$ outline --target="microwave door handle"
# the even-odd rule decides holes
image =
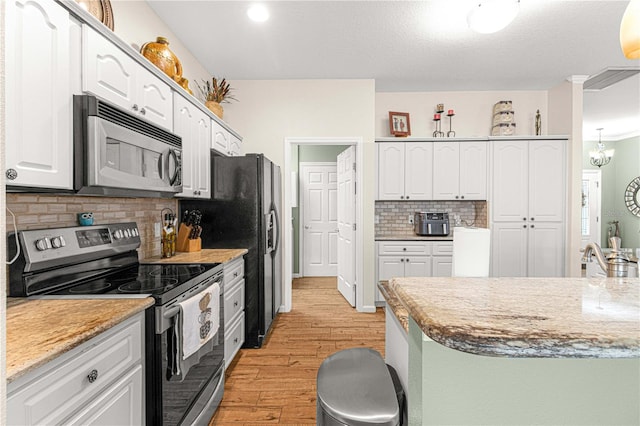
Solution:
[[[171,149],[169,149],[169,156],[173,158],[175,165],[175,172],[173,176],[169,181],[170,185],[174,185],[177,179],[180,172],[180,167],[179,167],[177,155],[176,156],[175,150]],[[167,169],[168,171],[168,166]]]
[[[160,179],[163,179],[163,160],[164,154],[162,153],[160,153],[158,159],[157,168]]]

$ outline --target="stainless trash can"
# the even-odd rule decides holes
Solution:
[[[398,426],[400,421],[400,412],[395,387],[386,364],[381,356],[377,351],[366,348],[351,348],[334,353],[325,359],[318,370],[317,379],[317,409],[316,424],[323,426],[366,426],[373,425]]]

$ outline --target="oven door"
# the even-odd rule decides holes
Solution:
[[[92,186],[108,187],[166,192],[181,192],[181,150],[161,141],[96,116],[88,116],[87,121],[87,185]]]
[[[193,287],[188,293],[193,294],[201,291],[210,285],[212,281],[219,283],[220,287],[219,313],[220,323],[217,335],[213,338],[216,342],[211,351],[202,356],[197,364],[191,366],[181,379],[174,377],[170,363],[176,309],[174,301],[155,309],[155,323],[151,330],[155,330],[152,346],[147,349],[147,424],[160,425],[180,425],[207,424],[222,400],[224,388],[224,294],[221,274]]]

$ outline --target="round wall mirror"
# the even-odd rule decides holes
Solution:
[[[630,182],[625,191],[625,202],[627,207],[631,212],[633,214],[640,217],[640,176],[635,178]]]

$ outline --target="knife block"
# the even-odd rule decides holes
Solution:
[[[189,235],[193,227],[180,224],[176,244],[176,251],[181,252],[194,252],[201,251],[201,238],[189,239]]]

